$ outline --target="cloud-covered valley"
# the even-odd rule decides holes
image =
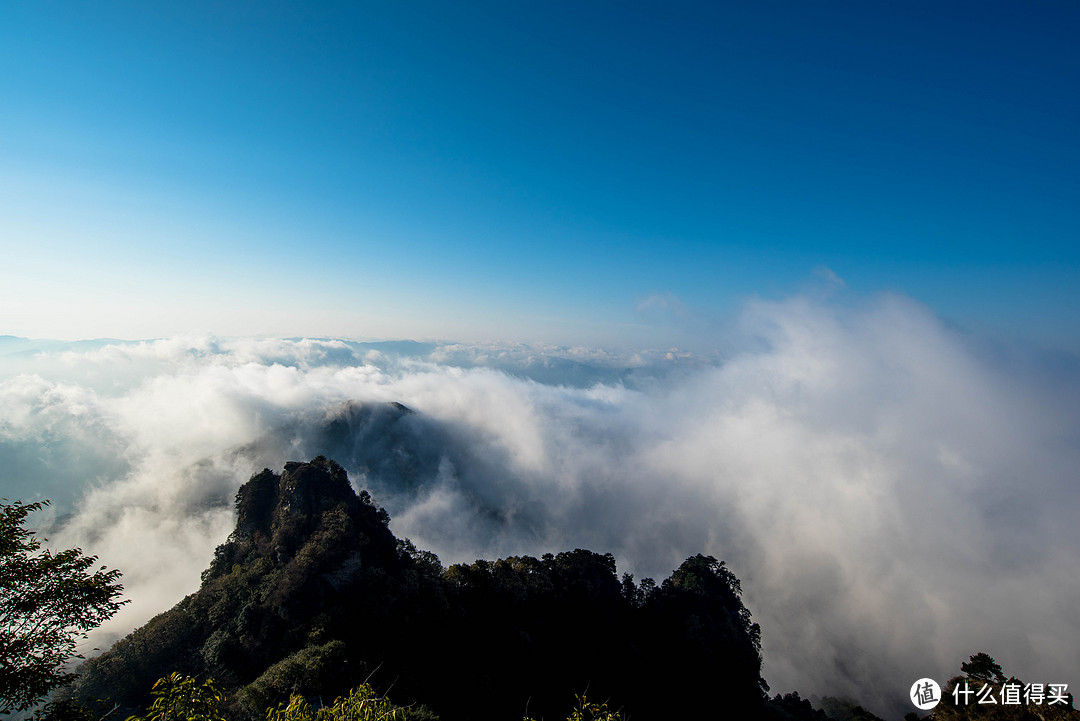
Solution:
[[[391,513],[392,531],[438,553],[444,563],[582,547],[615,554],[621,571],[663,579],[687,556],[701,551],[726,560],[743,584],[746,603],[763,629],[764,675],[775,691],[851,695],[886,712],[922,676],[947,679],[971,653],[986,651],[1021,679],[1078,683],[1080,530],[1075,522],[1080,445],[1080,368],[1077,359],[977,340],[946,325],[923,306],[901,296],[880,296],[849,307],[804,297],[747,305],[737,333],[714,355],[497,344],[362,343],[328,339],[227,339],[193,336],[139,342],[97,341],[74,344],[0,338],[0,485],[8,498],[54,498],[45,521],[52,543],[80,546],[122,572],[130,604],[92,640],[105,644],[195,590],[215,548],[233,529],[233,493],[254,471],[322,453],[335,459]]]

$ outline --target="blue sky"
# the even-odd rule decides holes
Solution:
[[[1080,49],[1080,7],[1073,3],[682,3],[670,7],[637,3],[15,3],[0,7],[0,331],[43,338],[150,337],[196,330],[214,333],[533,340],[573,343],[685,344],[722,325],[748,296],[776,297],[826,286],[824,267],[845,281],[839,297],[894,291],[910,295],[963,328],[1080,349]]]

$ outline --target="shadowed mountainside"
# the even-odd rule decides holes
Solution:
[[[84,665],[72,695],[110,697],[131,709],[145,704],[152,682],[171,671],[217,678],[229,693],[233,716],[254,718],[293,692],[328,699],[370,678],[400,703],[424,703],[445,720],[559,716],[572,706],[574,693],[607,700],[638,718],[657,718],[694,710],[722,683],[722,705],[738,717],[759,717],[766,713],[757,628],[740,599],[739,581],[720,561],[700,555],[690,558],[662,584],[617,577],[614,557],[579,549],[538,559],[524,556],[442,568],[435,556],[390,533],[387,513],[373,504],[367,492],[354,493],[340,465],[319,456],[309,463],[288,462],[280,475],[268,469],[254,475],[236,494],[237,527],[204,574],[202,588]]]

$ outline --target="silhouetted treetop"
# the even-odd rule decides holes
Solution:
[[[969,662],[961,662],[961,671],[967,675],[969,679],[989,682],[1002,683],[1006,680],[1001,667],[992,657],[985,653],[980,652],[971,656]]]

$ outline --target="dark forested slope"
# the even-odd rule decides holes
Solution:
[[[689,559],[660,585],[617,577],[614,557],[581,550],[540,557],[517,557],[442,568],[436,557],[392,536],[387,514],[349,486],[344,469],[321,456],[308,463],[288,463],[280,475],[267,469],[255,475],[237,492],[237,527],[204,574],[202,588],[86,664],[72,692],[79,696],[110,697],[130,708],[144,704],[154,680],[172,671],[217,679],[229,693],[233,715],[257,717],[293,692],[328,699],[369,679],[399,703],[424,703],[445,720],[564,717],[576,694],[584,692],[638,718],[665,718],[720,701],[732,718],[762,716],[765,686],[760,676],[759,631],[740,599],[739,581],[720,561],[701,555]]]

